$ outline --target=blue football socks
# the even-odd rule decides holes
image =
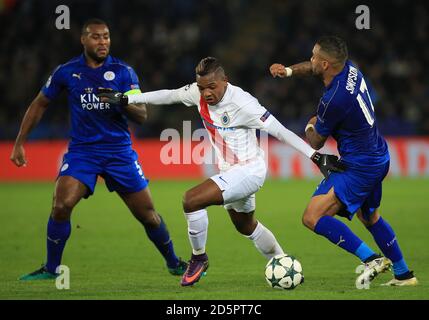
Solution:
[[[324,216],[319,219],[316,225],[314,230],[316,233],[325,237],[333,243],[339,246],[343,249],[355,255],[362,261],[367,260],[370,256],[375,255],[375,252],[372,250],[359,238],[342,222],[330,216]]]
[[[151,228],[145,227],[146,232],[149,238],[155,245],[159,251],[165,259],[169,268],[174,268],[178,266],[179,260],[174,251],[173,244],[172,240],[170,238],[169,233],[165,224],[161,216],[160,215],[161,221],[159,228]]]
[[[355,252],[354,254],[363,262],[366,262],[379,257],[365,242],[362,242],[361,244]]]
[[[400,249],[394,232],[390,225],[380,217],[378,221],[372,226],[367,228],[373,236],[376,243],[385,256],[391,260],[393,264],[394,275],[401,275],[409,272],[407,265],[404,260]]]
[[[50,273],[55,273],[56,269],[61,263],[62,256],[65,245],[71,233],[71,225],[70,221],[60,222],[54,221],[51,216],[48,221],[47,230],[47,262],[45,266]]]

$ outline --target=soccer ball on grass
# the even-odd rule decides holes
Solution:
[[[265,268],[265,278],[268,284],[273,288],[290,290],[293,289],[304,281],[303,270],[300,262],[292,256],[285,254],[277,255],[270,259]]]

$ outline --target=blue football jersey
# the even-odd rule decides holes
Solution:
[[[92,151],[115,152],[130,149],[131,142],[127,119],[120,106],[111,105],[100,101],[96,94],[99,87],[110,88],[122,92],[128,92],[134,90],[140,92],[138,77],[132,68],[120,60],[110,56],[107,57],[103,65],[95,69],[90,67],[86,63],[84,54],[56,68],[41,91],[50,100],[55,99],[64,88],[67,92],[71,118],[70,143],[69,151]]]
[[[317,121],[315,127],[317,132],[321,135],[326,137],[331,135],[337,142],[339,154],[346,165],[353,167],[380,165],[389,161],[389,155],[387,143],[378,131],[377,126],[374,108],[370,93],[362,73],[349,61],[347,61],[342,71],[336,76],[325,90],[324,94],[320,100],[317,112]]]

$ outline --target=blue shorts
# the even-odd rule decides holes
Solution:
[[[318,195],[327,194],[333,186],[335,194],[344,206],[344,210],[337,215],[348,217],[349,221],[360,208],[366,220],[379,206],[382,195],[382,182],[389,170],[390,161],[382,165],[363,169],[347,168],[345,172],[341,173],[331,173],[329,177],[321,182],[314,193],[313,197]]]
[[[132,193],[140,191],[147,187],[148,181],[145,177],[138,161],[138,157],[135,151],[130,149],[124,152],[114,153],[92,153],[71,151],[65,154],[63,160],[58,177],[63,176],[71,176],[78,180],[88,187],[89,191],[85,198],[87,198],[94,193],[98,175],[104,178],[107,187],[110,192],[115,191],[119,193]]]

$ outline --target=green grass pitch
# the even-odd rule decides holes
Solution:
[[[0,299],[247,299],[269,300],[283,299],[429,299],[429,201],[429,179],[387,179],[384,184],[384,194],[380,212],[395,230],[403,252],[411,269],[415,271],[421,284],[417,287],[399,288],[388,288],[378,286],[391,278],[391,274],[383,274],[372,284],[370,290],[359,290],[354,287],[355,269],[359,263],[357,259],[336,247],[323,238],[312,233],[301,225],[301,215],[318,181],[288,180],[268,180],[262,189],[258,192],[256,216],[274,233],[286,252],[297,257],[302,262],[306,283],[291,291],[272,290],[264,281],[264,268],[266,261],[256,250],[250,241],[236,232],[222,206],[209,208],[209,229],[207,249],[210,259],[208,274],[195,287],[183,288],[178,284],[180,279],[169,275],[162,259],[139,225],[116,194],[109,193],[103,184],[98,184],[95,195],[77,206],[72,217],[72,234],[65,251],[63,264],[69,266],[71,273],[69,290],[57,290],[53,281],[23,282],[17,281],[18,277],[39,267],[45,261],[45,228],[51,205],[53,183],[0,184]],[[175,182],[165,181],[152,181],[150,185],[156,208],[163,216],[168,226],[178,254],[185,259],[189,258],[190,251],[185,220],[181,208],[181,200],[183,193],[198,181]],[[355,218],[349,225],[364,241],[377,250],[373,238]]]

